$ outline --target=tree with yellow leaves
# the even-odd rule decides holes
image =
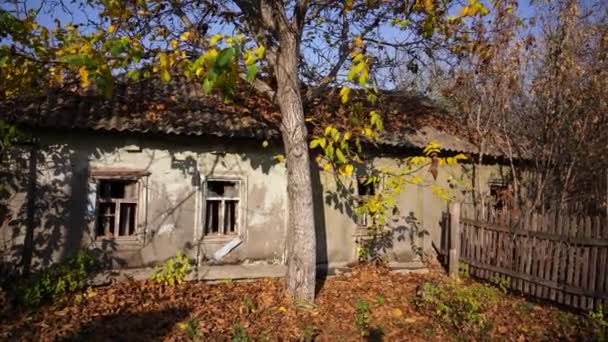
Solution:
[[[168,82],[177,74],[199,80],[206,92],[219,91],[229,100],[239,83],[244,83],[276,104],[281,114],[281,130],[288,173],[288,214],[289,218],[287,283],[295,298],[307,301],[314,300],[316,248],[309,151],[309,137],[304,107],[337,88],[343,107],[353,103],[352,91],[366,94],[365,100],[372,106],[379,93],[373,77],[393,62],[397,51],[412,55],[412,63],[416,63],[416,56],[428,54],[447,44],[458,44],[462,23],[472,17],[486,14],[488,10],[477,0],[471,0],[464,6],[454,0],[346,0],[342,1],[308,0],[230,0],[90,0],[66,4],[59,0],[42,0],[39,8],[29,10],[27,2],[16,2],[0,7],[0,98],[9,98],[44,91],[50,87],[65,86],[93,87],[106,94],[111,94],[114,76],[124,74],[133,79],[156,77]],[[358,158],[351,150],[351,144],[359,145],[359,138],[372,139],[383,130],[381,112],[371,110],[364,124],[355,130],[340,131],[337,127],[325,126],[322,136],[313,137],[310,148],[322,148],[325,160],[346,176],[353,172],[352,161]],[[67,7],[78,19],[44,25],[40,21],[42,14],[57,11]]]

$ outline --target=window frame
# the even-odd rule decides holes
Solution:
[[[129,242],[144,242],[147,206],[147,177],[151,174],[145,170],[105,169],[93,169],[90,176],[95,185],[95,214],[93,228],[93,234],[95,241],[102,241],[107,240]],[[120,204],[135,204],[134,230],[132,235],[114,236],[108,236],[99,234],[98,220],[101,214],[100,209],[102,203],[115,203],[114,220],[114,232],[120,229]],[[121,181],[134,182],[136,187],[135,192],[135,197],[115,199],[101,197],[101,181]]]
[[[245,224],[244,215],[245,198],[244,193],[245,180],[243,178],[236,176],[214,176],[202,179],[201,194],[202,201],[201,208],[201,238],[204,240],[230,240],[237,237],[242,237],[244,233],[244,229],[243,228]],[[237,184],[238,190],[238,197],[226,197],[208,196],[208,182],[233,182]],[[207,200],[216,201],[220,201],[220,206],[218,210],[218,221],[223,223],[218,227],[218,231],[222,229],[222,233],[214,234],[207,234]],[[238,201],[236,210],[235,231],[230,233],[225,233],[224,221],[225,201]]]
[[[365,182],[368,177],[356,177],[355,182],[356,182],[357,196],[358,200],[360,201],[364,199],[369,197],[374,196],[381,190],[382,182],[382,178],[380,178],[375,188],[373,182],[370,184],[373,188],[373,194],[363,195],[359,193],[361,181]],[[368,213],[361,216],[357,215],[356,222],[357,226],[367,229],[371,227],[369,220]]]

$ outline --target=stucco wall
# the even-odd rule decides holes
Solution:
[[[205,179],[221,177],[238,178],[242,181],[241,200],[242,204],[240,238],[243,242],[220,261],[226,263],[245,263],[259,261],[270,263],[283,263],[286,231],[286,166],[272,157],[282,152],[278,146],[262,148],[260,142],[222,139],[137,136],[122,134],[81,133],[39,134],[39,146],[24,146],[15,151],[12,172],[17,183],[8,199],[10,216],[3,224],[0,244],[4,261],[16,263],[22,261],[23,245],[33,246],[32,267],[43,267],[68,255],[82,245],[91,245],[112,255],[114,264],[126,267],[150,266],[163,261],[182,250],[193,258],[206,259],[231,240],[203,238],[202,219],[203,196],[201,185]],[[108,168],[148,170],[149,174],[143,181],[146,199],[139,203],[146,216],[140,220],[140,242],[123,243],[95,238],[95,187],[90,178],[91,171]],[[313,180],[319,264],[342,265],[356,260],[355,221],[352,204],[341,199],[333,174],[313,170]],[[441,214],[448,206],[427,188],[410,185],[398,197],[399,216],[392,224],[396,231],[385,251],[391,260],[408,261],[418,258],[414,249],[431,250],[431,240],[439,241]],[[447,188],[449,177],[462,178],[462,166],[441,168],[437,184]],[[395,167],[396,155],[373,159],[375,167]],[[479,171],[484,183],[497,171],[495,166],[485,166]]]

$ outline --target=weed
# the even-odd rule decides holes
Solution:
[[[483,333],[486,328],[486,319],[484,313],[487,309],[496,304],[498,300],[498,296],[497,292],[494,288],[480,284],[475,284],[468,286],[463,286],[461,283],[451,282],[444,284],[437,284],[426,282],[421,285],[422,288],[418,291],[418,296],[415,300],[415,304],[421,308],[426,308],[443,321],[451,325],[455,329],[472,333]]]
[[[254,313],[255,313],[257,308],[255,302],[250,298],[248,297],[243,300],[243,309],[245,314],[248,315]]]
[[[370,258],[370,251],[368,247],[364,246],[358,246],[356,250],[357,259],[361,262],[366,261]]]
[[[151,279],[159,283],[172,286],[183,283],[186,275],[191,272],[190,259],[185,256],[180,250],[176,256],[167,260],[163,266],[157,265],[156,267],[156,271],[151,277]]]
[[[385,301],[385,298],[383,296],[379,295],[377,295],[376,298],[375,303],[378,305],[383,305]]]
[[[236,324],[233,328],[233,335],[231,339],[232,342],[249,342],[250,338],[247,331],[243,325],[239,323],[240,324]]]
[[[22,284],[18,286],[18,301],[29,307],[36,307],[48,300],[54,300],[70,292],[82,289],[86,286],[86,281],[90,273],[98,263],[90,251],[86,250],[81,250],[74,256],[61,263],[54,266],[28,279]]]
[[[362,336],[368,336],[370,331],[369,326],[370,319],[370,315],[371,311],[369,302],[363,299],[358,299],[355,306],[356,311],[355,322],[356,327],[359,332]]]
[[[470,276],[470,268],[468,264],[460,261],[458,271],[460,277],[467,278]]]
[[[608,315],[604,312],[604,308],[601,304],[597,309],[589,313],[589,317],[595,333],[596,340],[601,341],[608,341]]]
[[[313,342],[318,333],[318,329],[316,326],[312,325],[307,325],[304,329],[303,336],[303,340],[306,342]]]
[[[490,278],[489,281],[492,285],[496,286],[500,291],[506,294],[509,288],[511,281],[511,279],[507,276],[499,275],[495,275]]]
[[[530,303],[526,301],[527,302],[522,302],[517,304],[516,309],[517,310],[524,313],[530,313],[533,309],[533,305]]]
[[[198,328],[199,326],[199,322],[197,318],[195,317],[190,317],[187,322],[178,324],[178,327],[185,332],[189,339],[193,340],[199,337],[199,332]]]

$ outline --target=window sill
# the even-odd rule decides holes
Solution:
[[[142,241],[135,237],[127,237],[115,238],[103,237],[99,237],[94,240],[94,246],[101,248],[108,248],[108,245],[111,249],[113,248],[122,250],[127,249],[138,249],[143,246]]]
[[[211,235],[204,236],[201,238],[201,242],[218,243],[227,242],[240,237],[240,235],[238,234],[235,234],[231,235],[215,235],[217,236]]]

